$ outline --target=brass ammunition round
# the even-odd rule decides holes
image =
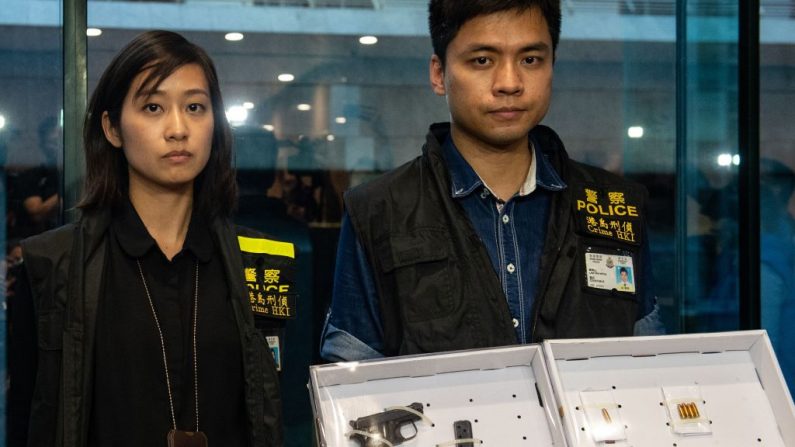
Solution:
[[[693,418],[695,419],[700,417],[700,416],[697,404],[694,402],[690,404],[692,410]]]
[[[603,417],[606,423],[610,424],[612,421],[611,417],[607,409],[606,408],[602,408],[601,411]]]

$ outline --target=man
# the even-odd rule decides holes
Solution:
[[[619,280],[616,288],[620,291],[634,291],[632,284],[629,280],[629,273],[627,268],[623,266],[619,268]]]
[[[570,161],[559,138],[552,130],[539,124],[549,108],[554,60],[560,29],[559,0],[430,0],[429,19],[434,52],[430,62],[430,80],[434,93],[446,97],[452,122],[432,126],[420,157],[346,194],[333,297],[324,332],[321,355],[330,361],[355,360],[386,356],[534,342],[547,338],[628,335],[659,332],[653,297],[648,292],[648,278],[631,293],[616,291],[613,258],[622,257],[631,268],[647,273],[648,242],[644,221],[646,190],[607,172]]]

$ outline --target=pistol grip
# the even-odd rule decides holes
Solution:
[[[467,439],[473,438],[473,433],[472,429],[471,422],[467,420],[454,421],[454,434],[456,440]],[[460,447],[474,447],[472,442],[460,444]]]

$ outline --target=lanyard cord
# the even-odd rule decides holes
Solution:
[[[141,265],[140,260],[136,259],[137,264],[140,275],[153,316],[160,340],[164,369],[169,401],[170,413],[172,421],[172,429],[177,430],[175,414],[166,353],[164,338],[160,324],[143,272]],[[197,340],[197,324],[199,268],[198,261],[196,261],[195,268],[195,273],[192,340],[193,344],[194,394],[196,418],[196,431],[199,431],[198,379]]]

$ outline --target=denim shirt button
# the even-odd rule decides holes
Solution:
[[[519,322],[518,319],[515,318],[512,320],[514,328],[518,327],[519,326]]]
[[[509,263],[507,266],[507,271],[510,273],[514,273],[516,269],[513,263]]]
[[[503,223],[508,224],[510,221],[510,217],[506,214],[507,215],[503,215],[502,218]]]

